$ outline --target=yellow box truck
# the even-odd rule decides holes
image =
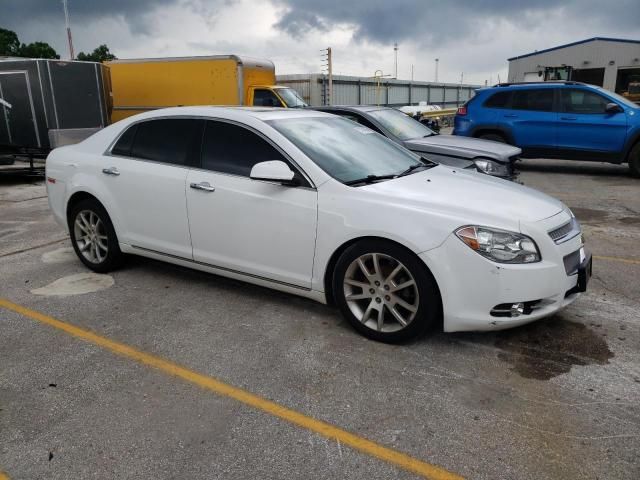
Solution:
[[[281,107],[291,108],[307,106],[296,91],[288,87],[275,85],[275,69],[272,61],[230,55],[220,56],[171,57],[165,58],[131,59],[115,60],[107,63],[111,71],[113,99],[112,121],[114,122],[135,114],[154,109],[175,106],[200,105],[239,105]]]

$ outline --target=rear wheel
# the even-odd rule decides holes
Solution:
[[[68,219],[70,235],[73,247],[78,257],[87,267],[96,272],[103,273],[116,269],[122,263],[123,255],[120,250],[117,237],[111,221],[104,207],[96,199],[87,199],[79,202],[71,208]]]
[[[411,252],[393,243],[377,240],[366,240],[353,245],[342,254],[337,263],[333,279],[334,298],[343,315],[357,331],[369,338],[385,342],[396,342],[421,335],[431,326],[436,324],[440,313],[440,298],[438,289],[434,279],[419,259]]]
[[[628,159],[628,163],[631,175],[635,177],[640,178],[640,143],[637,143],[632,149],[629,155]]]
[[[501,135],[497,133],[486,133],[478,136],[478,138],[485,140],[488,140],[503,143],[507,143],[506,139]]]

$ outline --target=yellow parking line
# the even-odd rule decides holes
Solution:
[[[7,474],[3,473],[5,472],[0,471],[0,480],[10,480],[10,479]]]
[[[636,259],[632,259],[619,257],[606,256],[594,255],[593,257],[594,259],[610,261],[614,261],[624,263],[640,265],[640,260]]]
[[[172,362],[134,348],[30,309],[0,298],[0,307],[7,309],[62,331],[72,336],[97,345],[116,354],[157,369],[167,374],[178,377],[219,395],[225,396],[328,438],[338,441],[355,449],[406,470],[434,480],[460,480],[464,478],[440,467],[420,460],[403,453],[384,446],[330,424],[305,415],[237,387],[225,383],[212,377],[203,375]]]

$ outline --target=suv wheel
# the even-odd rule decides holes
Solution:
[[[640,178],[640,142],[634,146],[629,154],[628,161],[629,168],[632,176]]]

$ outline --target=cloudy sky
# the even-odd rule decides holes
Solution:
[[[506,78],[508,57],[594,36],[603,36],[640,39],[640,0],[411,0],[68,0],[76,52],[90,50],[104,42],[120,58],[223,54],[231,53],[269,58],[275,62],[277,74],[319,72],[321,68],[321,48],[332,46],[335,74],[371,76],[377,68],[392,75],[394,63],[393,43],[399,44],[398,78],[411,78],[411,65],[416,80],[434,80],[435,58],[439,58],[439,81],[459,82],[464,71],[464,82],[477,84]],[[63,58],[68,58],[62,0],[0,0],[0,27],[15,30],[22,42],[45,41],[53,45]]]

